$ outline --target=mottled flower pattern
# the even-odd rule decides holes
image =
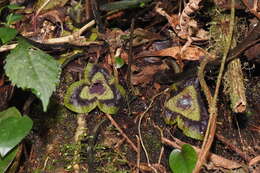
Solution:
[[[208,114],[201,97],[200,94],[199,84],[197,79],[190,79],[177,85],[173,85],[171,88],[170,98],[165,101],[164,106],[164,119],[167,124],[173,124],[177,123],[177,126],[182,130],[185,135],[190,137],[196,139],[202,140],[204,136],[205,131],[207,127],[208,119]]]
[[[109,74],[108,70],[100,66],[100,65],[88,63],[88,64],[84,71],[84,76],[83,80],[78,81],[72,84],[68,89],[64,99],[65,106],[71,110],[78,113],[87,113],[91,111],[97,107],[102,111],[106,113],[113,114],[117,113],[118,110],[123,101],[124,101],[125,91],[121,85],[117,83],[114,77]]]

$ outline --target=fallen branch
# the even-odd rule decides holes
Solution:
[[[235,0],[231,0],[231,18],[229,26],[229,35],[227,36],[226,43],[224,50],[223,57],[221,63],[220,69],[217,80],[214,96],[212,97],[210,91],[209,93],[208,88],[203,75],[203,68],[200,68],[198,75],[199,75],[201,85],[203,89],[207,89],[204,92],[206,96],[208,101],[209,109],[210,116],[206,133],[204,139],[202,147],[198,157],[199,158],[193,171],[193,173],[199,173],[202,166],[205,162],[211,146],[214,139],[214,137],[216,129],[216,123],[218,111],[217,106],[217,99],[221,82],[221,81],[224,71],[225,64],[231,45],[234,26],[235,11],[234,7],[235,3]],[[206,62],[205,66],[208,63]]]
[[[96,21],[92,20],[77,31],[73,33],[70,35],[62,37],[57,38],[53,38],[45,40],[44,40],[41,42],[37,42],[35,43],[42,44],[53,45],[69,43],[70,44],[78,46],[87,46],[93,44],[102,44],[102,42],[98,41],[86,41],[86,38],[82,36],[81,36],[84,32],[95,24],[95,22]],[[13,44],[9,45],[4,45],[0,47],[0,52],[2,52],[10,50],[15,48],[18,44]],[[35,41],[31,41],[34,42],[35,42]]]
[[[92,20],[77,31],[73,33],[70,35],[62,37],[56,38],[52,38],[41,42],[41,43],[48,44],[59,44],[70,43],[81,46],[85,46],[94,43],[100,43],[96,41],[93,42],[93,41],[90,42],[86,41],[85,37],[81,36],[87,29],[91,27],[95,24],[95,20]]]
[[[110,120],[112,125],[115,126],[120,133],[126,140],[134,150],[136,152],[138,152],[138,150],[136,146],[128,137],[123,131],[120,127],[114,120],[110,114],[105,114],[109,120]]]

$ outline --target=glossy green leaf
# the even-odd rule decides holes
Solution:
[[[120,68],[125,64],[123,59],[121,57],[117,57],[115,58],[116,68]]]
[[[28,116],[22,116],[16,108],[12,107],[0,113],[0,155],[2,158],[11,150],[18,144],[19,144],[22,139],[28,134],[32,127],[33,122],[32,121]]]
[[[23,89],[31,89],[34,94],[42,101],[44,111],[46,112],[49,101],[49,99],[56,88],[56,86],[59,82],[59,78],[61,70],[61,68],[59,64],[54,58],[40,50],[34,47],[25,41],[20,39],[17,47],[11,51],[11,53],[7,56],[6,63],[4,67],[6,74],[12,82],[14,84]]]
[[[1,27],[0,30],[0,38],[3,44],[4,44],[12,40],[16,37],[17,33],[18,33],[16,29],[11,28],[7,27]]]
[[[197,160],[197,156],[196,152],[193,148],[193,147],[187,144],[184,144],[181,150],[177,149],[174,149],[171,153],[169,159],[169,164],[172,171],[172,172],[177,173],[192,173],[193,170],[195,166]]]
[[[15,158],[18,151],[19,146],[18,148],[18,146],[16,147],[11,151],[4,157],[2,159],[0,156],[0,173],[2,173],[6,172],[6,171],[9,167]]]

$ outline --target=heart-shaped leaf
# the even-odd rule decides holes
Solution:
[[[192,148],[193,147],[187,144],[184,144],[181,150],[177,149],[173,150],[170,155],[169,160],[170,167],[173,172],[176,173],[192,173],[193,170],[195,166],[197,160],[197,156],[196,151]]]
[[[19,112],[16,108],[12,107],[0,113],[0,156],[3,157],[18,144],[19,144],[22,139],[27,135],[32,127],[33,123],[31,119],[27,116],[21,116]]]

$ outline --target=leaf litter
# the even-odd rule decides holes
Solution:
[[[104,66],[127,91],[128,95],[127,102],[110,121],[114,123],[106,123],[98,127],[99,121],[108,117],[96,109],[90,112],[86,117],[86,135],[81,142],[80,172],[89,169],[86,165],[90,165],[96,170],[102,172],[126,171],[137,172],[170,172],[168,163],[169,153],[173,148],[163,145],[162,136],[173,141],[175,137],[200,149],[201,142],[185,136],[177,126],[167,125],[163,120],[163,104],[172,93],[162,91],[172,86],[170,84],[160,83],[156,78],[160,73],[169,74],[168,78],[184,79],[177,82],[178,84],[186,80],[188,75],[197,77],[196,73],[186,75],[187,67],[199,69],[198,65],[188,66],[191,62],[201,62],[206,59],[220,59],[222,52],[214,52],[214,41],[213,34],[209,32],[209,24],[214,16],[219,15],[217,9],[229,15],[229,8],[218,9],[223,5],[222,1],[204,2],[197,0],[191,0],[186,4],[181,1],[143,2],[137,0],[131,8],[119,8],[120,12],[108,13],[104,11],[98,11],[94,3],[90,6],[91,0],[83,1],[64,1],[57,5],[49,6],[47,1],[36,3],[41,5],[34,12],[30,7],[36,5],[26,1],[22,2],[28,12],[21,10],[17,13],[24,13],[25,17],[14,26],[26,38],[39,42],[38,46],[49,53],[57,59],[66,53],[79,50],[84,50],[84,56],[70,56],[65,61],[69,63],[64,67],[59,86],[51,99],[49,112],[45,113],[41,112],[37,102],[33,102],[30,113],[36,123],[35,132],[27,140],[33,143],[29,159],[22,163],[19,169],[29,172],[33,169],[39,169],[43,171],[55,171],[60,170],[69,172],[76,168],[71,161],[75,146],[72,141],[74,131],[77,127],[76,116],[63,107],[63,99],[68,86],[82,78],[82,70],[90,62]],[[211,163],[206,163],[203,172],[237,169],[242,164],[247,164],[247,170],[257,172],[258,166],[259,144],[258,130],[259,124],[259,90],[258,53],[256,45],[247,51],[243,63],[249,63],[252,68],[244,68],[243,72],[247,79],[247,93],[249,108],[241,116],[231,112],[229,105],[229,100],[222,92],[219,94],[217,132],[223,135],[225,141],[232,139],[234,145],[227,145],[216,137],[213,149],[218,161],[210,159]],[[15,103],[14,99],[21,96],[16,88],[13,96],[10,87],[5,88],[6,85],[11,86],[7,78],[3,78],[0,92],[7,95],[0,99],[0,105],[8,106],[9,98]],[[256,6],[243,1],[247,7],[237,17],[250,23],[250,18],[258,17]],[[214,90],[218,64],[205,71],[205,77],[210,87]],[[87,27],[93,27],[94,23],[105,28],[105,32],[97,32],[97,40],[87,41],[92,36]],[[82,15],[70,15],[66,12],[77,6],[81,9]],[[140,136],[137,132],[138,128],[138,120],[144,112],[144,117],[140,127],[144,141],[140,140]],[[251,160],[249,164],[239,156],[238,151],[245,151]],[[123,59],[125,63],[121,68],[115,68],[117,56]],[[95,21],[85,28],[90,15]],[[246,39],[251,26],[244,26],[249,28],[241,40]],[[135,26],[131,32],[130,24],[133,17]],[[127,81],[129,68],[131,70],[130,85]],[[136,147],[137,153],[133,152],[130,142]],[[98,136],[94,142],[90,139],[94,135]],[[242,117],[249,123],[240,123]],[[78,66],[81,70],[72,70],[74,66]],[[202,101],[207,103],[204,95],[202,93]],[[134,61],[128,61],[132,55]],[[92,146],[91,150],[87,150],[87,146]],[[104,3],[114,2],[118,1],[104,1]],[[60,39],[67,38],[64,43]],[[169,64],[169,57],[173,63]],[[50,9],[44,9],[45,5]],[[52,164],[53,168],[47,167]],[[179,147],[183,144],[177,143]],[[36,159],[41,161],[35,163]],[[237,9],[240,4],[236,4]],[[89,151],[93,151],[92,155]]]

